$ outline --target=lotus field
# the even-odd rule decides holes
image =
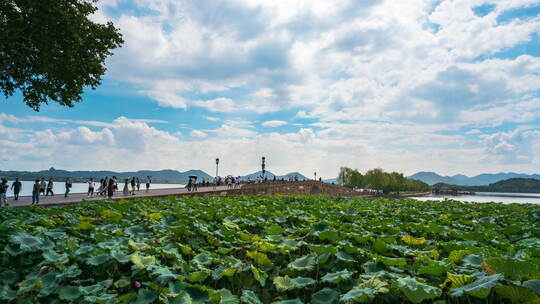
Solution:
[[[314,303],[540,303],[540,205],[467,204],[454,201],[436,202],[420,202],[413,200],[281,196],[269,197],[250,196],[244,197],[140,199],[131,201],[87,203],[61,208],[24,207],[0,209],[0,303],[279,303],[283,304]]]

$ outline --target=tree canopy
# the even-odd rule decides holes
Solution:
[[[103,24],[93,22],[89,17],[97,11],[96,0],[1,0],[0,6],[0,88],[7,99],[18,90],[23,94],[24,103],[38,112],[41,104],[53,101],[65,106],[72,107],[75,102],[80,102],[84,87],[96,88],[101,82],[101,78],[106,71],[105,59],[112,54],[112,50],[124,43],[120,31],[110,22]]]
[[[421,181],[404,177],[402,173],[394,172],[388,173],[379,168],[368,170],[363,176],[358,170],[345,167],[341,167],[338,176],[338,182],[346,187],[355,188],[362,188],[382,190],[385,192],[400,191],[424,191],[430,189],[429,185]]]

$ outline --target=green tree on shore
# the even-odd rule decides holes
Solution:
[[[353,169],[346,167],[341,167],[338,176],[338,182],[343,185],[350,188],[362,188],[382,190],[386,193],[392,192],[409,191],[425,191],[430,189],[429,185],[421,181],[407,178],[401,173],[395,172],[388,173],[379,168],[368,170],[363,176],[357,169]]]
[[[96,88],[101,82],[101,78],[106,72],[105,59],[112,54],[111,50],[120,46],[123,42],[120,32],[111,22],[103,24],[93,22],[89,17],[96,12],[98,8],[93,4],[98,0],[1,0],[0,5],[0,89],[7,99],[18,90],[22,93],[24,102],[35,111],[39,111],[41,104],[53,101],[65,106],[72,107],[75,102],[80,102],[84,87]]]

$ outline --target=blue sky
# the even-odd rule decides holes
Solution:
[[[435,171],[442,174],[504,172],[539,173],[540,155],[540,2],[528,0],[493,1],[471,0],[270,1],[240,0],[224,1],[116,0],[98,2],[100,10],[92,17],[98,22],[113,21],[121,30],[126,44],[107,60],[108,71],[99,89],[85,91],[82,102],[71,109],[49,104],[36,113],[23,105],[19,93],[2,102],[0,118],[0,168],[17,170],[37,170],[49,168],[134,170],[139,169],[202,169],[212,173],[215,157],[221,158],[222,173],[245,174],[259,170],[260,156],[267,156],[267,169],[279,174],[298,171],[310,176],[316,171],[325,178],[335,177],[341,165],[364,170],[376,167],[413,174],[418,171]]]

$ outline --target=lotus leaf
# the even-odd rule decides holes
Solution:
[[[513,303],[525,303],[540,299],[539,298],[538,295],[533,291],[529,289],[523,287],[512,285],[504,285],[500,286],[496,286],[495,289],[496,294],[500,296],[501,298],[509,300]]]
[[[133,250],[138,251],[143,251],[148,249],[151,247],[147,244],[143,243],[139,243],[134,241],[130,239],[128,242],[128,244]]]
[[[260,299],[253,291],[249,290],[243,290],[241,299],[243,303],[252,304],[263,304],[263,303]]]
[[[427,265],[423,265],[418,268],[418,272],[421,274],[426,274],[438,277],[444,275],[450,267],[451,266],[441,261],[430,261]]]
[[[321,240],[328,240],[332,242],[335,242],[339,240],[339,234],[337,231],[333,230],[327,230],[319,233],[318,235]]]
[[[540,280],[531,280],[523,282],[522,286],[530,289],[534,291],[538,294],[540,295]]]
[[[447,280],[444,282],[448,282],[451,284],[450,287],[455,288],[457,288],[468,284],[476,280],[475,279],[475,278],[469,275],[465,274],[453,274],[449,272],[447,274]]]
[[[336,290],[329,288],[325,288],[321,290],[312,295],[311,299],[311,303],[314,304],[330,304],[337,303],[339,298],[339,294]]]
[[[499,274],[494,274],[496,275],[486,276],[482,277],[471,283],[462,286],[457,288],[453,288],[451,294],[452,296],[457,297],[455,296],[470,295],[479,298],[483,299],[487,297],[493,287],[497,285],[498,282],[503,276]]]
[[[294,299],[290,300],[284,300],[272,302],[272,304],[303,304],[303,302],[301,300],[297,299]]]
[[[540,206],[531,204],[463,203],[450,200],[443,202],[421,202],[410,199],[302,196],[243,196],[237,197],[198,197],[138,198],[131,201],[86,202],[61,208],[26,207],[0,209],[0,303],[103,303],[108,304],[147,303],[192,304],[215,303],[333,303],[399,303],[406,302],[441,303],[512,302],[538,303],[540,255]],[[479,223],[471,223],[472,218],[478,219]]]
[[[194,257],[192,261],[197,264],[200,265],[205,265],[203,266],[210,265],[212,262],[212,258],[209,254],[205,253],[200,253]]]
[[[315,253],[320,255],[325,254],[331,255],[332,254],[337,254],[337,249],[335,246],[331,245],[313,245],[311,244],[307,246]]]
[[[96,266],[103,264],[110,260],[111,256],[110,256],[107,254],[102,254],[91,257],[87,261],[87,263],[91,265]]]
[[[257,280],[259,282],[262,287],[264,287],[266,283],[266,279],[268,278],[268,274],[252,265],[250,265],[251,270],[256,281]]]
[[[47,262],[53,263],[57,263],[65,260],[68,256],[66,253],[60,254],[52,250],[49,250],[42,253],[43,258],[44,257]]]
[[[344,251],[339,251],[336,255],[337,259],[346,262],[351,262],[351,263],[355,261],[353,257],[348,253]]]
[[[73,286],[64,286],[59,290],[58,295],[59,293],[59,298],[63,300],[72,301],[77,299],[83,295],[79,287]]]
[[[360,284],[352,289],[341,297],[341,301],[347,303],[352,302],[365,303],[369,303],[375,298],[377,294],[383,294],[389,292],[388,283],[381,281],[378,277],[374,277],[369,280]]]
[[[295,270],[302,271],[308,271],[313,269],[316,263],[317,256],[313,254],[309,254],[300,257],[294,260],[293,262],[289,263],[287,267]]]
[[[137,304],[149,304],[154,303],[154,302],[157,298],[159,294],[159,292],[154,290],[146,289],[139,289],[138,294],[136,300],[132,303]]]
[[[513,280],[520,280],[521,278],[535,274],[538,272],[538,267],[536,264],[529,262],[506,258],[490,258],[485,260],[484,261],[485,266],[484,268],[486,272],[491,274],[496,273],[500,273],[504,274],[506,278]]]
[[[272,267],[273,265],[272,261],[270,260],[266,254],[259,252],[253,251],[251,251],[247,253],[247,256],[254,260],[255,261],[257,265],[265,267]]]
[[[427,299],[432,299],[436,298],[441,295],[441,291],[439,288],[428,285],[424,283],[420,282],[415,279],[410,277],[401,278],[396,281],[396,287],[405,294],[405,295],[411,302],[415,303],[419,303]]]
[[[205,269],[204,270],[193,272],[189,274],[188,279],[189,281],[194,282],[201,282],[203,281],[210,276],[210,271],[209,271]]]
[[[282,276],[278,276],[274,278],[273,282],[277,290],[280,292],[296,289],[291,279],[287,276],[281,277]]]
[[[219,294],[219,303],[222,304],[236,304],[240,303],[240,301],[238,297],[234,295],[227,289],[221,289],[217,291],[217,294]]]
[[[130,260],[137,268],[142,269],[147,269],[149,265],[154,265],[156,262],[156,258],[153,256],[144,256],[140,255],[137,253],[133,254],[132,253]]]
[[[412,245],[417,246],[422,245],[426,243],[426,239],[422,237],[420,238],[416,238],[412,236],[406,235],[408,236],[403,236],[401,239],[404,243],[408,245]]]
[[[353,274],[353,272],[349,272],[348,270],[343,270],[336,272],[332,273],[328,273],[320,279],[324,282],[328,282],[336,284],[341,282],[342,281],[347,280],[351,278]]]

